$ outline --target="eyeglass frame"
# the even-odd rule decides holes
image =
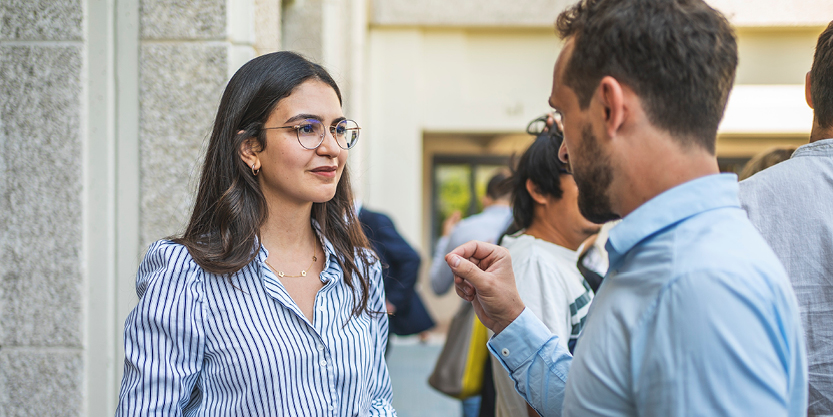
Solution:
[[[356,125],[356,129],[348,129],[351,130],[358,130],[360,135],[361,128],[356,121],[349,119],[343,119],[336,123],[336,126],[325,126],[322,121],[315,119],[306,119],[303,121],[314,121],[325,127],[325,132],[321,135],[318,143],[313,147],[308,147],[303,144],[300,138],[300,129],[303,124],[297,124],[293,126],[285,126],[261,128],[261,130],[286,129],[295,129],[296,133],[296,138],[300,146],[305,149],[310,150],[315,150],[322,144],[327,133],[328,130],[335,140],[336,143],[341,149],[348,150],[354,147],[358,141],[358,135],[354,142],[346,147],[341,146],[339,142],[335,137],[334,130],[339,123],[346,122],[352,122]]]

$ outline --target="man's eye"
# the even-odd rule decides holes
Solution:
[[[303,134],[310,134],[314,133],[315,129],[313,125],[311,124],[304,124],[299,126],[299,132]]]
[[[336,126],[335,131],[336,134],[340,136],[344,135],[346,129],[344,126],[338,125],[340,126]]]

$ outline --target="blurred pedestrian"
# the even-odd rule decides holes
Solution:
[[[369,210],[357,202],[358,217],[369,240],[381,263],[383,273],[385,288],[387,311],[389,315],[390,333],[403,336],[421,333],[433,327],[434,323],[416,290],[416,286],[421,260],[419,255],[397,231],[392,220],[385,214]]]
[[[739,181],[742,181],[750,177],[759,172],[789,159],[795,151],[796,147],[776,147],[757,154],[746,163],[738,177]]]

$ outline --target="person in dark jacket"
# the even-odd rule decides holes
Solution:
[[[421,259],[419,255],[397,231],[392,221],[387,215],[359,207],[359,219],[373,249],[379,257],[383,268],[383,273],[390,327],[390,333],[402,336],[420,333],[434,327],[434,322],[415,290]]]

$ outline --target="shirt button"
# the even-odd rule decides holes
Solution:
[[[322,367],[327,365],[327,361],[326,360],[322,360],[321,359],[320,364]]]
[[[323,351],[324,350],[324,346],[322,344],[318,344],[320,345],[317,345],[317,349],[320,351]]]
[[[504,357],[508,357],[510,355],[510,351],[506,348],[503,348],[501,352],[501,353]]]
[[[322,312],[326,311],[326,307],[324,305],[320,305],[318,308],[318,310]]]

